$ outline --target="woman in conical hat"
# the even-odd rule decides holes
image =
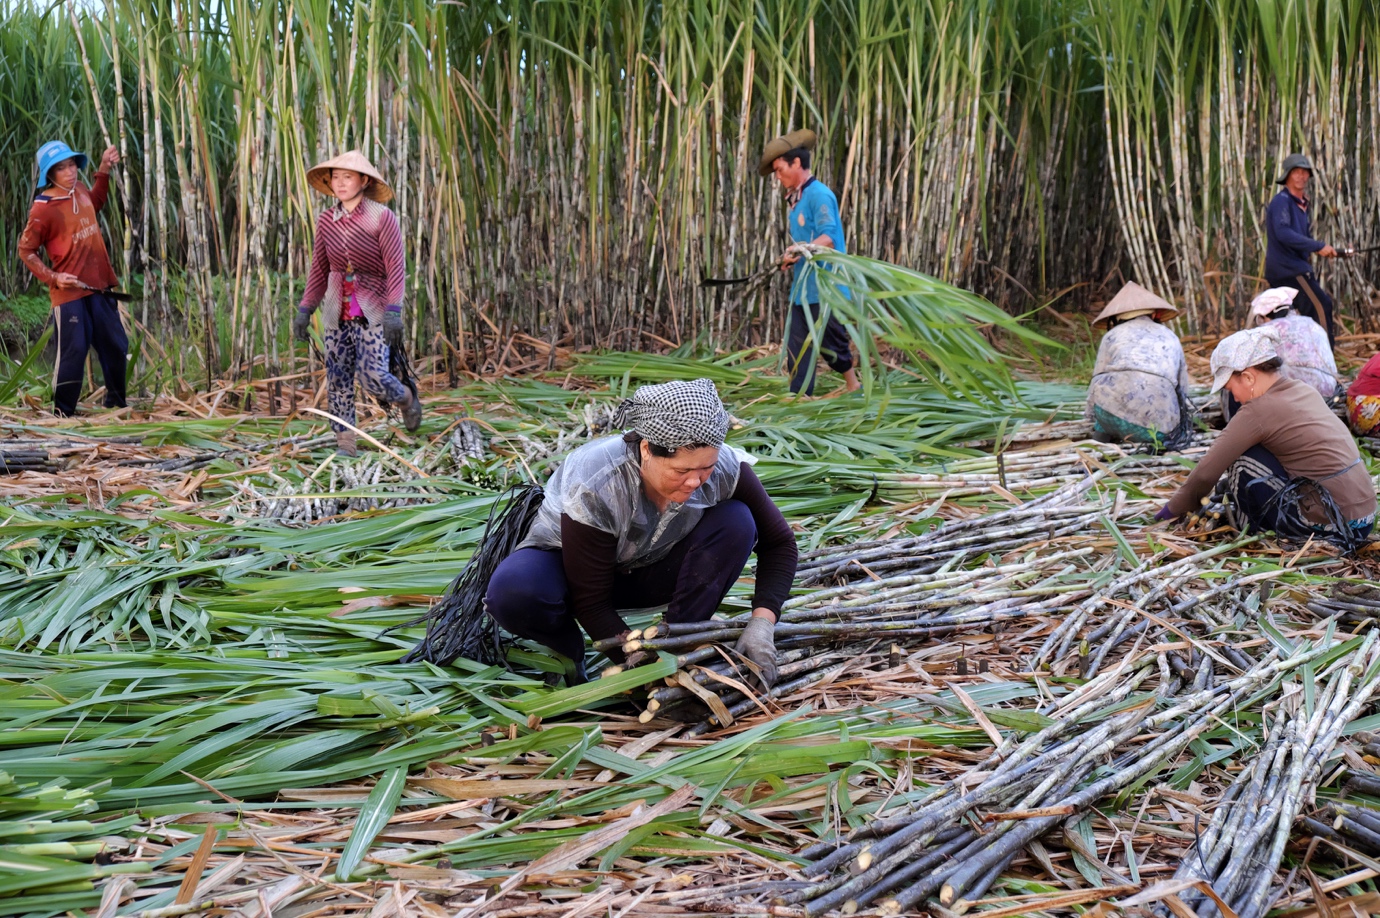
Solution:
[[[389,372],[389,353],[403,346],[402,304],[406,280],[402,237],[396,215],[384,205],[394,194],[376,168],[358,151],[350,151],[313,167],[306,176],[311,187],[337,200],[318,219],[309,276],[293,327],[298,340],[308,340],[311,314],[321,307],[331,413],[343,423],[333,421],[339,452],[352,457],[356,450],[354,389],[357,378],[365,391],[399,408],[409,432],[421,424],[421,404],[416,394]]]
[[[1177,336],[1161,323],[1179,311],[1172,304],[1135,283],[1127,283],[1094,320],[1094,326],[1107,329],[1099,347],[1093,376],[1089,386],[1085,416],[1094,423],[1094,436],[1105,441],[1146,443],[1159,448],[1173,448],[1191,432],[1192,412],[1187,400],[1188,376],[1183,349]]]

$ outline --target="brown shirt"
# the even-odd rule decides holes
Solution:
[[[103,289],[115,286],[118,280],[111,265],[97,218],[107,199],[109,176],[107,172],[98,172],[91,190],[78,180],[71,194],[37,195],[31,207],[28,222],[18,242],[18,255],[39,281],[49,286],[51,305],[56,306],[88,296],[91,291],[83,289],[61,289],[55,285],[56,274],[70,273],[92,288]],[[38,252],[44,249],[51,266],[46,265]]]
[[[1363,463],[1351,466],[1360,457],[1356,443],[1344,424],[1329,409],[1312,385],[1281,376],[1266,392],[1243,405],[1167,505],[1176,517],[1197,508],[1226,469],[1251,447],[1259,445],[1270,451],[1293,477],[1328,480],[1322,482],[1348,521],[1362,519],[1375,513],[1377,506],[1375,487]],[[1323,522],[1321,515],[1305,501],[1301,507],[1311,521]],[[1351,465],[1345,473],[1327,478]]]

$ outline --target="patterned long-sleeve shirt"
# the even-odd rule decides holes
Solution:
[[[1287,317],[1271,321],[1270,326],[1280,332],[1278,350],[1284,364],[1280,371],[1281,375],[1308,383],[1325,399],[1331,398],[1335,391],[1338,379],[1338,371],[1325,328],[1313,320],[1291,312]]]
[[[56,276],[63,273],[71,274],[92,288],[103,289],[114,286],[118,281],[110,262],[97,217],[107,200],[109,179],[108,172],[97,172],[93,188],[89,189],[79,180],[70,194],[35,195],[28,221],[17,245],[19,257],[38,280],[48,286],[52,305],[56,306],[88,296],[91,291],[83,289],[63,289],[56,286]],[[39,250],[45,251],[51,265],[45,264]]]
[[[347,273],[353,272],[355,301],[371,325],[380,325],[386,311],[400,312],[405,288],[405,262],[401,232],[397,216],[384,205],[366,198],[350,213],[339,204],[333,205],[321,214],[318,220],[310,269],[305,292],[298,308],[309,313],[321,305],[323,326],[327,329],[337,328],[340,322],[342,292]]]
[[[1105,334],[1100,344],[1092,378],[1088,390],[1088,414],[1094,405],[1121,419],[1148,429],[1163,432],[1172,431],[1179,425],[1181,393],[1186,393],[1189,382],[1182,345],[1174,333],[1148,316],[1142,316],[1116,325]]]

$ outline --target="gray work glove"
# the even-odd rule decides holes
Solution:
[[[299,341],[306,342],[310,340],[311,313],[299,310],[294,317],[292,325],[292,330],[294,338]]]
[[[767,618],[754,616],[745,627],[735,647],[736,652],[746,658],[759,667],[764,688],[770,689],[777,677],[776,652],[774,642],[774,623]]]
[[[398,352],[404,345],[404,327],[400,312],[386,311],[384,315],[382,325],[383,336],[391,351]]]

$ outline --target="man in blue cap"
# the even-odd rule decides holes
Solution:
[[[108,198],[110,168],[121,159],[114,145],[105,149],[92,187],[88,188],[78,176],[89,160],[62,141],[49,141],[37,153],[37,190],[26,225],[18,244],[18,256],[37,279],[48,286],[56,330],[58,357],[54,385],[54,412],[60,416],[72,416],[76,411],[88,349],[94,347],[102,369],[106,392],[104,405],[109,408],[126,407],[126,367],[128,340],[114,299],[107,293],[118,283],[96,217]],[[38,253],[46,253],[48,264]]]
[[[1304,296],[1294,305],[1301,306],[1300,312],[1316,321],[1326,330],[1330,345],[1335,348],[1335,333],[1332,297],[1321,287],[1310,262],[1310,255],[1314,253],[1326,258],[1338,257],[1334,247],[1311,237],[1310,201],[1306,196],[1306,189],[1313,172],[1312,164],[1305,155],[1296,153],[1286,157],[1276,184],[1284,186],[1268,205],[1266,226],[1267,240],[1265,275],[1271,288],[1286,287],[1298,289]]]

